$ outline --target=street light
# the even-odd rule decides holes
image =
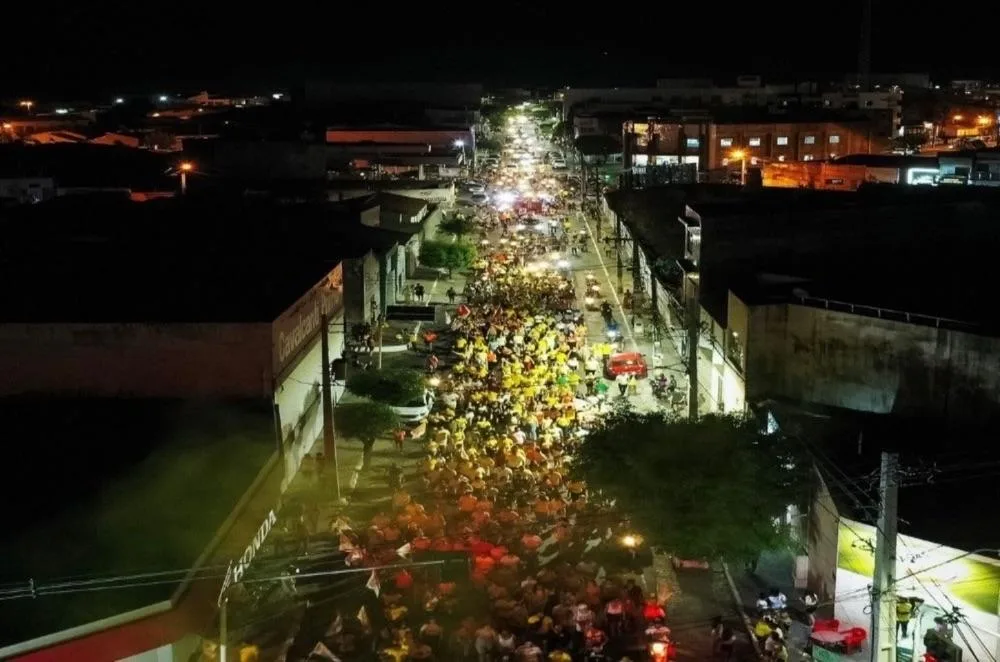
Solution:
[[[18,105],[25,108],[30,115],[31,108],[35,105],[33,101],[29,100],[20,101]]]
[[[739,160],[741,164],[741,177],[740,182],[742,187],[746,185],[746,162],[747,154],[745,150],[739,149],[732,152],[731,151],[730,158],[735,160]]]
[[[187,175],[194,171],[194,164],[186,161],[181,163],[180,163],[178,168],[180,175],[181,191],[182,195],[187,193]]]

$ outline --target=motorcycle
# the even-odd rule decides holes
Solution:
[[[650,383],[651,385],[652,394],[658,399],[666,399],[669,397],[671,389],[670,380],[665,375],[661,374],[653,378]]]
[[[613,320],[613,313],[612,306],[606,301],[601,305],[600,310],[606,326],[610,326],[610,325]]]

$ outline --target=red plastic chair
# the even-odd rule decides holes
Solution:
[[[812,630],[814,632],[828,631],[837,632],[840,630],[840,621],[837,619],[817,619],[814,624]]]
[[[865,629],[857,627],[851,628],[841,633],[844,637],[844,647],[850,651],[860,648],[867,637],[867,633]]]

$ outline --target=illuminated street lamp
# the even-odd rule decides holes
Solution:
[[[741,164],[740,179],[741,186],[746,186],[746,176],[747,172],[746,167],[746,162],[747,154],[745,150],[738,149],[730,153],[730,159],[739,160]]]
[[[25,108],[28,113],[30,114],[32,108],[35,104],[34,101],[28,100],[24,100],[19,102],[18,106]]]
[[[182,195],[187,193],[187,175],[194,171],[194,164],[186,161],[179,164],[178,169],[180,175],[181,191]]]

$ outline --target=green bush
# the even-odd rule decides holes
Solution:
[[[427,267],[447,269],[450,278],[456,270],[467,269],[475,263],[478,255],[475,245],[464,242],[453,243],[432,241],[424,243],[421,248],[420,261]]]
[[[412,401],[422,399],[426,386],[423,374],[417,370],[405,369],[392,369],[377,371],[370,370],[352,374],[348,381],[347,388],[355,394],[383,403],[394,406],[408,406]]]

